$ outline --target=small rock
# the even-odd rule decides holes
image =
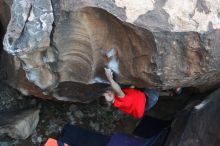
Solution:
[[[59,128],[59,124],[58,119],[51,119],[49,122],[49,123],[46,129],[48,130],[44,133],[47,135],[48,136],[53,133],[56,133],[57,132]]]
[[[42,137],[40,135],[38,138],[37,136],[37,141],[38,143],[42,143]]]
[[[31,105],[36,105],[37,103],[36,99],[32,99],[30,102]]]
[[[76,121],[75,120],[71,120],[70,124],[75,125],[76,123]]]
[[[88,117],[92,118],[93,116],[94,118],[96,114],[95,113],[92,113],[88,114]]]
[[[89,126],[96,131],[99,131],[100,127],[98,123],[93,123],[95,122],[90,121]]]
[[[75,117],[79,118],[83,118],[84,116],[83,112],[79,110],[78,110],[74,112]]]
[[[83,125],[84,124],[83,121],[78,121],[79,126],[80,125]]]
[[[11,145],[7,142],[0,142],[0,146],[9,146]]]
[[[23,96],[21,95],[16,98],[19,100],[23,100]]]
[[[101,129],[100,132],[103,133],[104,133],[104,129]]]
[[[34,144],[38,143],[37,142],[37,134],[36,130],[32,133],[31,138],[31,142]]]
[[[69,111],[72,111],[70,112],[75,111],[76,111],[78,107],[74,104],[73,104],[69,107]]]
[[[70,112],[68,112],[66,113],[68,117],[72,115],[72,113]]]

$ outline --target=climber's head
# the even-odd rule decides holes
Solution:
[[[113,91],[112,90],[108,90],[104,92],[103,95],[104,96],[106,101],[109,102],[111,102],[112,103],[114,99],[114,95],[115,96]]]

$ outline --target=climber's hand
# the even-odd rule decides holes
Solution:
[[[104,68],[105,69],[105,73],[107,78],[109,81],[113,80],[113,72],[110,70],[112,69]]]

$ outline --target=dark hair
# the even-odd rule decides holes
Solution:
[[[101,105],[103,107],[109,107],[111,105],[110,102],[107,101],[104,96],[100,96],[102,97],[99,97],[99,105]]]

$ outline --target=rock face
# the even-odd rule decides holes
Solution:
[[[205,10],[207,18],[214,18],[218,10],[218,6],[214,4],[206,5],[206,1],[194,3],[187,1],[186,3],[193,7],[193,14],[187,7],[180,10],[177,15],[175,11],[179,9],[178,5],[173,9],[171,4],[172,0],[162,1],[157,0],[153,1],[141,0],[137,2],[125,1],[106,1],[92,0],[88,1],[80,0],[51,0],[28,1],[22,0],[15,0],[11,8],[11,19],[4,40],[4,50],[12,55],[6,57],[8,61],[7,66],[3,65],[9,78],[5,80],[23,93],[29,95],[34,95],[46,98],[55,98],[59,100],[71,101],[88,102],[94,97],[101,93],[102,89],[106,87],[107,80],[104,75],[104,66],[113,70],[117,81],[123,84],[133,84],[139,87],[153,87],[167,89],[174,88],[178,86],[210,87],[219,83],[219,40],[220,30],[215,30],[201,34],[197,32],[171,32],[174,31],[206,31],[203,22],[195,27],[189,23],[199,21],[201,19],[193,16],[204,12]],[[212,29],[218,28],[219,17],[215,19],[210,19],[212,24]],[[190,13],[190,18],[186,19],[185,14]],[[209,8],[213,8],[214,12],[209,12]],[[187,24],[181,27],[180,24]],[[179,19],[180,15],[183,20]]]
[[[220,96],[220,91],[218,88],[218,90],[208,96],[204,101],[199,104],[195,106],[192,106],[192,104],[188,106],[181,112],[179,114],[176,118],[173,124],[167,141],[165,145],[168,146],[208,146],[206,145],[214,146],[218,146],[220,143],[220,130],[219,132],[220,124],[220,118],[219,114],[220,110],[220,101],[219,94]]]
[[[30,135],[36,127],[38,123],[39,119],[39,109],[29,109],[31,110],[27,110],[18,112],[6,112],[0,113],[0,117],[5,117],[0,119],[0,135],[5,134],[6,134],[11,137],[17,139],[25,139],[30,136]]]
[[[125,22],[128,22],[152,31],[159,31],[163,30],[168,31],[190,31],[203,32],[211,30],[220,28],[219,21],[220,23],[220,1],[200,0],[186,0],[183,2],[172,0],[140,0],[136,1],[124,0],[60,0],[60,10],[73,11],[86,6],[89,7],[96,7],[101,8],[116,16],[121,20]]]
[[[2,29],[6,30],[8,24],[10,19],[10,5],[12,5],[12,1],[10,0],[1,0],[0,3],[0,23],[2,28],[0,29],[4,28]]]

